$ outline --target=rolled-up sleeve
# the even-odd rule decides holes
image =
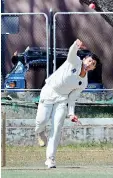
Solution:
[[[77,89],[76,89],[71,92],[68,96],[68,118],[70,115],[74,115],[75,107],[75,102],[78,98],[79,97],[81,92],[82,92],[83,89],[79,89],[81,88]]]

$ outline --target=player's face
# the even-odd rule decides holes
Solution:
[[[96,60],[92,59],[92,57],[87,57],[83,59],[83,62],[84,70],[87,72],[91,70],[94,70],[96,67],[96,62],[97,64]]]

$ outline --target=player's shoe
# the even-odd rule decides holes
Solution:
[[[44,133],[44,131],[38,134],[38,140],[39,146],[43,147],[46,146],[47,142],[47,139]]]
[[[50,158],[46,160],[45,165],[49,166],[47,167],[50,168],[56,168],[56,163],[54,159],[55,158]]]

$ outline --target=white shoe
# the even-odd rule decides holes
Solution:
[[[49,166],[47,167],[50,168],[56,168],[56,163],[54,159],[52,158],[51,160],[50,158],[46,160],[45,165]]]
[[[47,142],[47,139],[44,133],[44,131],[38,134],[38,140],[39,146],[43,147],[46,146]]]

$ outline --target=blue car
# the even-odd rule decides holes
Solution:
[[[7,89],[22,89],[26,88],[25,76],[27,69],[21,61],[18,61],[17,65],[10,71],[11,72],[7,74],[5,79],[4,88]]]
[[[14,91],[12,92],[19,91],[24,91],[19,89],[25,89],[26,87],[26,83],[25,76],[27,71],[29,70],[30,66],[38,65],[39,66],[44,66],[42,67],[46,66],[46,54],[44,50],[41,50],[37,48],[30,48],[28,46],[24,53],[21,53],[13,56],[12,58],[12,62],[14,65],[13,69],[7,74],[5,78],[4,89],[7,89],[9,91]]]

